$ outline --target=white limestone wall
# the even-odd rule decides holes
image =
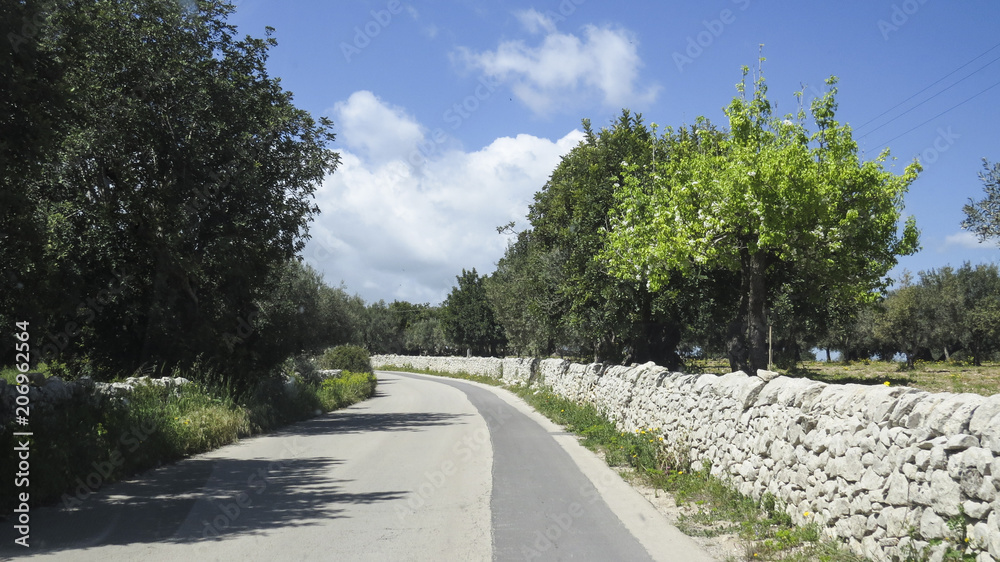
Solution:
[[[828,535],[845,540],[855,552],[879,560],[905,559],[906,552],[924,550],[933,559],[939,558],[949,543],[931,544],[937,539],[956,540],[947,521],[965,511],[967,546],[978,562],[1000,561],[1000,394],[988,398],[972,394],[929,393],[903,387],[826,384],[805,379],[779,377],[769,382],[738,372],[719,376],[671,373],[652,363],[634,367],[572,364],[560,359],[545,359],[536,364],[538,379],[562,396],[595,405],[624,431],[657,427],[667,443],[684,450],[695,463],[709,462],[712,473],[728,480],[742,492],[758,499],[768,492],[783,501],[796,523],[818,522]],[[434,370],[472,372],[487,366],[473,358],[419,358],[432,360]],[[396,357],[379,364],[416,365],[415,358]]]

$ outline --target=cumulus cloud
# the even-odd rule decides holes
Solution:
[[[561,157],[582,139],[582,132],[575,130],[555,141],[530,135],[499,138],[476,151],[447,148],[415,168],[395,135],[400,131],[409,132],[408,147],[424,141],[423,128],[400,109],[360,91],[334,107],[334,121],[340,124],[339,138],[349,139],[354,126],[363,123],[379,124],[341,149],[341,167],[324,181],[315,198],[322,213],[310,227],[311,238],[304,253],[306,261],[324,273],[328,283],[345,282],[350,292],[358,292],[368,300],[399,299],[415,302],[440,302],[447,294],[461,270],[475,267],[480,274],[492,272],[508,241],[495,228],[512,220],[523,221],[534,193],[542,187]]]
[[[639,87],[639,71],[643,64],[637,52],[638,40],[632,32],[620,27],[585,25],[581,36],[559,32],[551,17],[532,9],[515,14],[528,34],[543,35],[540,45],[531,46],[520,40],[502,41],[495,51],[476,52],[464,47],[457,49],[456,58],[468,67],[511,84],[512,92],[533,111],[540,114],[547,112],[571,99],[598,97],[605,105],[616,108],[654,101],[658,91],[656,86]]]
[[[988,243],[980,242],[976,235],[967,231],[962,231],[946,236],[945,241],[945,247],[951,247],[956,246],[964,248],[977,249],[995,249],[995,246]]]
[[[372,162],[383,163],[399,158],[405,158],[407,154],[411,153],[424,136],[424,129],[402,108],[386,103],[379,99],[370,91],[363,90],[353,93],[346,101],[338,102],[332,109],[337,116],[338,138],[344,139],[347,148]]]

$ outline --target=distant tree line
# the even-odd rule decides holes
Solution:
[[[849,357],[963,353],[978,362],[997,352],[997,268],[968,266],[924,273],[887,292],[886,271],[918,245],[912,220],[898,231],[903,194],[920,169],[916,162],[897,177],[881,167],[888,154],[861,163],[849,128],[834,120],[836,85],[809,107],[816,131],[805,130],[806,110],[781,118],[773,117],[762,77],[728,106],[729,130],[720,130],[702,118],[692,126],[660,131],[627,110],[609,127],[596,131],[584,120],[584,138],[557,166],[529,209],[530,227],[517,233],[490,276],[463,269],[447,299],[437,306],[399,301],[366,303],[342,287],[331,287],[298,257],[308,238],[308,224],[318,212],[311,198],[320,181],[339,166],[330,122],[302,112],[265,68],[272,37],[240,39],[226,19],[234,7],[223,2],[21,0],[0,4],[0,34],[12,47],[0,50],[0,322],[0,364],[14,363],[13,323],[30,322],[32,361],[60,365],[69,373],[107,379],[154,367],[208,367],[242,389],[271,374],[289,357],[340,344],[359,344],[374,353],[568,356],[623,363],[652,360],[676,369],[687,356],[726,355],[734,368],[762,368],[766,330],[771,325],[779,364],[798,361],[816,347],[839,350]],[[986,239],[998,233],[997,167],[985,167],[986,199],[966,205],[967,227]]]
[[[626,109],[610,127],[595,131],[588,120],[583,120],[584,139],[564,157],[529,207],[530,228],[514,233],[512,224],[498,229],[514,236],[494,273],[483,278],[484,302],[493,314],[451,312],[461,301],[445,302],[448,317],[476,323],[477,339],[451,333],[454,347],[516,355],[546,356],[554,354],[624,363],[652,360],[675,369],[688,357],[728,357],[731,368],[752,371],[766,367],[770,343],[777,366],[787,367],[811,356],[814,348],[840,352],[846,359],[905,357],[909,366],[918,358],[963,356],[977,363],[997,353],[1000,298],[996,266],[965,266],[921,273],[916,283],[908,273],[893,290],[886,275],[900,257],[918,251],[917,229],[911,217],[899,227],[904,194],[921,169],[914,161],[898,177],[884,169],[888,150],[872,161],[861,161],[849,127],[835,120],[837,81],[831,77],[827,94],[813,101],[808,109],[816,130],[808,132],[801,95],[798,114],[774,117],[763,78],[758,75],[750,93],[744,81],[727,111],[729,130],[720,130],[700,117],[693,126],[658,132]],[[986,200],[968,202],[964,225],[985,240],[1000,233],[1000,166],[985,166]],[[469,286],[468,279],[454,290],[464,292]]]

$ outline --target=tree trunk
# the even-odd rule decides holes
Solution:
[[[741,273],[740,297],[736,319],[727,326],[726,339],[727,354],[730,364],[731,371],[742,371],[752,375],[748,362],[747,347],[746,343],[749,283],[749,277],[745,273],[748,268],[747,264],[749,260],[746,250],[741,250]]]
[[[765,319],[766,294],[765,277],[767,266],[766,256],[759,251],[750,255],[748,251],[743,251],[743,269],[744,285],[748,288],[747,295],[748,303],[747,307],[749,335],[748,333],[749,369],[748,374],[754,375],[758,369],[767,369],[767,329]]]

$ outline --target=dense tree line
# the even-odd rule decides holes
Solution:
[[[850,359],[876,355],[888,360],[898,353],[904,355],[907,365],[911,367],[916,359],[946,360],[958,357],[978,365],[1000,351],[1000,274],[996,265],[971,265],[967,263],[957,269],[947,267],[920,273],[916,279],[906,273],[898,287],[888,292],[887,297],[867,314],[860,315],[851,329],[853,342],[843,350]]]
[[[893,291],[886,275],[900,257],[918,251],[918,234],[912,217],[900,225],[903,196],[921,169],[915,160],[898,176],[884,169],[889,151],[863,162],[849,127],[836,121],[836,77],[828,80],[828,92],[804,109],[800,92],[797,114],[774,116],[763,77],[748,85],[746,68],[737,96],[726,109],[730,127],[722,131],[701,117],[694,125],[658,132],[626,109],[613,125],[595,132],[584,119],[584,140],[563,159],[537,195],[528,215],[531,227],[516,234],[494,273],[485,280],[486,293],[506,340],[505,353],[528,355],[566,354],[613,362],[654,361],[675,368],[685,356],[728,356],[732,368],[752,372],[768,365],[768,338],[772,338],[776,365],[787,367],[805,358],[817,347],[840,351],[848,358],[906,356],[911,365],[914,357],[945,355],[960,350],[977,363],[995,351],[995,312],[1000,296],[992,287],[996,267],[965,267],[923,273],[917,285],[908,277]],[[998,233],[996,180],[1000,170],[988,167],[982,176],[988,198],[966,205],[966,226],[985,238]]]
[[[343,339],[347,330],[340,317],[344,296],[320,286],[315,275],[294,261],[307,239],[307,224],[317,211],[311,197],[321,179],[337,167],[338,155],[325,147],[334,139],[329,121],[314,119],[292,104],[292,97],[265,69],[268,49],[277,43],[271,38],[240,38],[225,19],[234,7],[218,1],[199,2],[28,0],[2,3],[0,34],[11,46],[0,50],[0,183],[0,282],[0,326],[29,320],[35,360],[58,360],[106,377],[143,366],[210,363],[241,384],[320,339]],[[330,318],[317,336],[300,329],[307,313]],[[4,360],[13,361],[9,328],[0,343]]]
[[[529,208],[530,227],[516,234],[491,276],[463,270],[442,305],[365,301],[323,283],[321,276],[298,259],[317,209],[311,200],[316,187],[339,163],[330,121],[312,119],[265,69],[272,37],[239,39],[226,19],[234,7],[223,2],[21,0],[0,4],[0,33],[11,45],[0,56],[0,326],[29,321],[34,359],[67,366],[69,372],[107,378],[149,367],[208,365],[242,388],[267,375],[289,356],[349,342],[375,353],[565,355],[617,362],[652,361],[678,368],[684,356],[726,354],[734,368],[763,368],[765,327],[772,326],[779,363],[795,362],[816,346],[839,350],[849,357],[964,353],[977,362],[996,352],[997,268],[967,266],[925,273],[887,293],[885,275],[897,258],[917,250],[915,225],[897,226],[904,192],[920,170],[915,162],[899,177],[882,169],[888,153],[862,163],[849,127],[836,122],[835,78],[828,94],[794,115],[775,117],[761,78],[729,104],[727,131],[699,118],[693,126],[660,130],[626,109],[611,126],[596,131],[584,120],[584,139],[562,159]],[[982,174],[988,198],[966,205],[967,226],[985,240],[1000,233],[996,165]],[[8,329],[0,337],[0,363],[12,363],[14,344]]]

